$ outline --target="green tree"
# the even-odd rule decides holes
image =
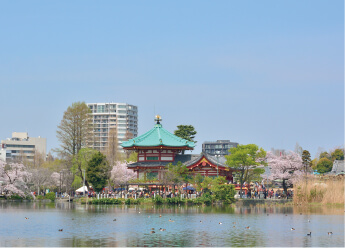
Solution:
[[[230,184],[226,184],[226,180],[225,177],[218,177],[213,180],[212,191],[215,196],[215,199],[224,201],[228,203],[234,202],[235,189],[234,185]]]
[[[98,152],[92,156],[92,157],[88,164],[86,175],[88,181],[93,187],[93,188],[96,192],[100,192],[106,185],[110,177],[110,173],[111,167],[108,162],[106,158],[102,153]]]
[[[305,150],[303,150],[302,155],[302,160],[304,167],[304,171],[307,172],[309,167],[311,167],[311,156],[309,151]]]
[[[324,158],[321,158],[318,162],[316,167],[318,172],[319,173],[323,174],[332,170],[333,163],[332,162],[332,161],[327,158],[323,157]]]
[[[203,194],[204,193],[206,193],[210,192],[213,185],[213,179],[210,177],[204,177],[204,179],[201,184]]]
[[[80,179],[83,180],[83,171],[87,169],[89,161],[92,159],[93,155],[95,155],[98,151],[95,150],[90,148],[82,148],[78,153],[72,160],[72,164],[71,171],[74,173],[75,177],[75,181],[74,183],[75,185],[79,185],[80,181]],[[89,186],[89,184],[87,180],[85,180],[85,184],[88,188]]]
[[[201,183],[203,182],[204,178],[200,173],[195,174],[197,175],[192,176],[191,182],[191,184],[192,182],[195,187],[197,191],[201,191],[202,188]]]
[[[83,102],[76,102],[69,106],[64,113],[63,118],[60,124],[57,129],[57,137],[60,142],[60,149],[54,150],[59,153],[59,155],[70,160],[84,147],[88,147],[92,144],[93,134],[92,136],[93,131],[92,120],[90,115],[91,111],[87,105]]]
[[[136,152],[131,152],[129,155],[128,159],[125,161],[130,162],[137,162],[138,160],[138,153]]]
[[[264,179],[263,178],[261,175],[265,173],[265,169],[263,168],[258,168],[258,167],[248,171],[248,177],[246,181],[251,182],[260,182]]]
[[[331,158],[330,154],[329,153],[325,151],[326,152],[322,152],[319,157],[319,159],[326,158],[330,160]]]
[[[311,168],[314,170],[318,169],[317,168],[318,159],[316,158],[314,158],[311,162]]]
[[[344,151],[340,149],[336,149],[331,153],[331,157],[332,161],[337,160],[344,160]]]
[[[178,129],[174,131],[174,134],[179,137],[186,140],[196,143],[196,141],[194,141],[195,136],[197,133],[194,128],[194,126],[190,125],[180,125],[176,127],[178,128]],[[182,154],[184,154],[184,150],[183,149]]]
[[[173,190],[175,187],[175,185],[182,185],[183,183],[187,183],[191,178],[188,168],[179,161],[178,162],[175,166],[171,163],[168,164],[167,167],[168,170],[170,175],[170,179],[173,184]]]
[[[249,144],[247,145],[239,145],[230,149],[230,155],[225,156],[226,160],[226,164],[230,167],[238,171],[238,176],[240,183],[240,195],[242,198],[242,187],[244,182],[247,182],[250,177],[251,171],[255,169],[259,165],[267,165],[264,161],[266,156],[266,152],[263,148],[259,148],[256,144]]]

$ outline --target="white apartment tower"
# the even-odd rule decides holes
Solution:
[[[100,151],[104,151],[108,146],[108,140],[109,134],[112,129],[117,131],[117,135],[119,144],[118,149],[122,151],[121,143],[129,138],[137,137],[138,133],[138,110],[137,106],[132,105],[125,103],[87,103],[87,106],[91,109],[92,113],[94,128],[94,133],[95,139],[93,144],[93,148]]]

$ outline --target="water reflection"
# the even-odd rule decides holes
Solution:
[[[13,203],[2,201],[0,205],[0,246],[61,246],[65,247],[120,246],[180,247],[231,246],[235,247],[270,246],[310,246],[337,246],[342,247],[344,243],[344,210],[338,208],[296,207],[267,206],[263,207],[251,206],[236,207],[226,206],[205,207],[197,206],[188,207],[178,206],[171,207],[161,206],[120,206],[78,205],[66,202],[49,204],[24,202],[20,203]],[[311,237],[305,236],[309,231],[313,231]],[[333,236],[327,236],[329,231],[333,232]],[[293,226],[296,231],[289,231]],[[167,230],[160,232],[160,227]],[[61,228],[64,232],[58,232]],[[155,232],[151,233],[153,227]]]

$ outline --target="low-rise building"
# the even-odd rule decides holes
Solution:
[[[12,132],[12,138],[8,138],[5,140],[1,140],[1,158],[5,152],[6,162],[15,161],[19,161],[26,160],[32,162],[36,153],[40,153],[44,159],[46,156],[46,138],[38,137],[29,137],[27,132]]]
[[[6,155],[7,151],[4,144],[1,144],[0,147],[0,160],[6,162]]]

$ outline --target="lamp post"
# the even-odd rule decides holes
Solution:
[[[83,195],[85,198],[85,169],[81,170],[83,171]]]
[[[62,172],[61,170],[59,174],[60,174],[60,199],[62,195],[62,193],[61,189],[62,183],[61,176]]]

